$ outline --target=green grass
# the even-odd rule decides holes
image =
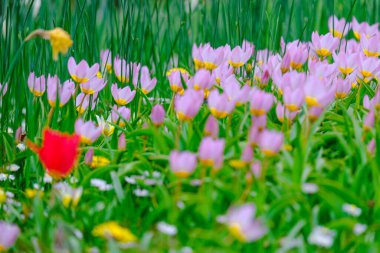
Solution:
[[[109,158],[112,164],[93,170],[83,163],[83,155],[89,147],[82,147],[82,156],[73,174],[79,181],[73,185],[84,186],[84,192],[77,207],[65,208],[57,198],[50,184],[43,184],[44,170],[35,154],[29,149],[20,152],[16,147],[15,131],[24,121],[27,139],[40,143],[44,126],[72,133],[77,116],[72,98],[64,108],[55,110],[51,122],[46,121],[50,108],[46,97],[34,98],[27,86],[28,75],[32,70],[38,75],[57,74],[62,82],[70,78],[67,68],[68,57],[74,56],[76,60],[85,59],[91,64],[99,62],[100,50],[107,48],[129,61],[136,61],[148,66],[159,82],[150,97],[171,99],[172,95],[165,71],[175,66],[183,67],[194,73],[191,52],[192,45],[209,42],[215,47],[229,43],[232,47],[240,44],[245,39],[254,43],[257,49],[280,50],[280,39],[310,41],[312,31],[328,33],[327,18],[333,14],[350,20],[353,15],[360,21],[378,22],[380,0],[335,0],[256,0],[216,1],[198,0],[193,7],[190,1],[165,0],[161,1],[96,0],[43,1],[37,15],[32,14],[37,1],[15,1],[1,0],[0,9],[0,83],[9,82],[9,90],[0,102],[0,172],[6,172],[5,167],[9,164],[18,164],[21,168],[16,172],[14,181],[0,181],[0,187],[15,194],[14,199],[21,205],[0,205],[0,220],[18,224],[22,232],[15,246],[9,252],[57,252],[56,233],[63,233],[66,252],[86,252],[94,246],[103,252],[178,252],[188,245],[195,252],[277,252],[284,238],[298,242],[296,248],[288,252],[377,252],[380,248],[380,197],[379,180],[380,172],[379,123],[372,131],[378,147],[375,155],[368,155],[366,145],[369,140],[362,127],[365,110],[355,107],[356,94],[333,106],[315,123],[307,127],[301,119],[284,131],[286,143],[294,148],[290,151],[284,150],[272,159],[263,158],[258,151],[254,154],[267,171],[266,179],[247,185],[244,171],[235,171],[226,164],[219,174],[206,176],[209,181],[201,191],[188,180],[183,181],[181,187],[168,166],[168,153],[175,148],[197,152],[209,111],[205,106],[192,122],[183,124],[180,129],[173,113],[165,119],[165,128],[141,127],[148,120],[152,104],[147,101],[137,115],[138,101],[146,98],[139,93],[129,107],[134,115],[125,128],[117,128],[111,137],[101,137],[94,145],[96,153]],[[230,205],[254,202],[262,219],[269,229],[269,233],[257,242],[243,244],[233,239],[225,226],[215,220],[226,212]],[[246,141],[250,123],[246,108],[238,108],[232,117],[221,121],[221,134],[226,140],[226,160],[239,158]],[[112,219],[127,227],[139,238],[138,248],[120,249],[116,243],[94,237],[91,232],[94,226]],[[67,54],[53,62],[49,41],[37,39],[24,43],[24,37],[37,28],[50,29],[60,27],[69,32],[74,43]],[[326,251],[309,244],[306,238],[318,223],[338,232],[333,246]],[[94,110],[84,114],[84,119],[96,121],[95,115],[108,116],[114,101],[109,91],[102,91],[99,103]],[[152,174],[154,170],[161,173],[162,185],[150,186],[138,181],[138,186],[125,183],[124,176]],[[177,236],[170,237],[157,231],[156,225],[160,220],[177,226]],[[90,185],[91,178],[102,178],[114,187],[110,192],[100,192]],[[37,183],[45,187],[43,197],[27,198],[23,192]],[[359,218],[348,216],[341,208],[344,203],[356,204],[363,212]],[[300,189],[305,182],[315,183],[320,188],[316,194],[308,195]],[[369,225],[365,235],[355,236],[351,229],[357,222]],[[126,151],[117,151],[117,134],[125,132],[127,139]],[[365,94],[373,95],[376,84],[372,82],[367,89],[363,88],[359,94],[360,104]],[[277,123],[275,113],[271,110],[268,122],[271,128],[281,130],[281,125]],[[136,197],[132,192],[139,187],[150,190],[150,197]],[[117,82],[115,75],[108,75],[108,84]],[[75,230],[81,231],[83,238],[75,237]],[[185,204],[183,209],[176,207],[179,200]],[[201,177],[200,164],[194,178]],[[179,145],[175,144],[180,130]],[[248,196],[241,197],[248,189]]]

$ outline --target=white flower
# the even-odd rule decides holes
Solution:
[[[124,178],[127,183],[130,184],[134,184],[132,185],[136,184],[136,181],[134,177],[129,177],[127,176]]]
[[[166,234],[172,236],[177,234],[177,228],[174,226],[169,224],[162,221],[158,223],[157,226],[158,231],[159,231],[164,234]]]
[[[354,216],[355,217],[361,216],[360,215],[362,211],[361,209],[356,206],[352,204],[345,203],[342,207],[343,211],[350,215]]]
[[[0,181],[5,181],[8,177],[8,175],[3,173],[0,173]]]
[[[91,179],[90,183],[92,187],[93,186],[96,187],[101,191],[107,191],[112,189],[112,185],[107,184],[107,182],[103,180],[99,179]]]
[[[16,147],[21,151],[25,151],[26,149],[26,147],[24,143],[19,143],[19,145],[18,143]]]
[[[161,173],[158,171],[153,171],[152,176],[155,178],[160,178],[161,177]]]
[[[310,235],[309,234],[308,240],[310,244],[312,244],[323,247],[328,248],[332,246],[334,241],[334,238],[336,234],[336,232],[327,228],[320,226],[316,226],[318,227],[315,227]]]
[[[135,189],[133,192],[136,196],[141,197],[145,197],[149,196],[149,191],[145,189]]]
[[[355,225],[353,229],[354,234],[356,235],[360,235],[366,231],[367,227],[367,225],[359,223],[355,224]]]
[[[307,194],[313,194],[317,192],[318,190],[318,186],[316,184],[310,183],[306,183],[302,184],[302,191]]]
[[[6,169],[7,170],[13,172],[15,172],[19,170],[20,168],[20,166],[16,164],[11,164],[7,166]]]
[[[45,173],[43,180],[44,183],[52,183],[53,179],[48,173]]]
[[[13,175],[8,175],[8,179],[12,181],[15,180],[15,176]]]

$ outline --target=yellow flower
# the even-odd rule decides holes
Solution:
[[[6,194],[2,188],[0,188],[0,204],[5,202],[6,200]]]
[[[42,197],[43,196],[43,192],[35,189],[26,189],[25,192],[26,197],[30,199],[34,198],[38,194],[39,197]]]
[[[101,156],[93,156],[90,166],[91,167],[93,168],[106,166],[106,165],[110,164],[110,160],[105,157]]]
[[[38,36],[46,40],[49,40],[52,48],[53,59],[56,61],[58,59],[58,55],[59,53],[66,54],[69,48],[72,46],[73,42],[71,39],[70,34],[69,34],[61,28],[58,27],[52,30],[48,30],[38,29],[32,32],[25,40],[26,41],[27,41],[37,36]]]
[[[101,237],[106,239],[111,238],[119,242],[125,243],[129,243],[137,241],[137,240],[136,236],[131,233],[129,229],[122,227],[117,223],[113,221],[110,221],[105,223],[98,225],[93,229],[92,234],[97,237]]]

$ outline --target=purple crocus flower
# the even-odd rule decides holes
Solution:
[[[254,146],[258,146],[260,138],[260,137],[262,130],[255,126],[251,126],[251,127],[248,134],[248,140],[251,146],[256,147]]]
[[[305,82],[306,78],[306,74],[302,72],[300,73],[296,71],[290,71],[282,75],[281,72],[279,74],[278,72],[273,75],[273,82],[275,83],[280,94],[283,94],[283,90],[287,87],[288,87],[292,90],[294,90],[303,86]]]
[[[243,66],[251,57],[253,52],[253,48],[247,48],[243,49],[239,46],[237,46],[230,52],[228,63],[235,68],[237,68]]]
[[[297,116],[298,112],[299,111],[290,111],[284,106],[280,103],[278,103],[276,107],[276,113],[277,117],[281,123],[285,121],[285,119],[289,122],[290,122]]]
[[[229,99],[227,94],[225,93],[219,94],[218,90],[214,90],[210,92],[208,99],[208,106],[212,115],[219,119],[224,118],[232,112],[235,106],[235,102],[233,100]]]
[[[297,40],[296,40],[292,42],[291,42],[286,45],[286,51],[284,57],[285,61],[288,61],[289,63],[284,65],[288,65],[293,69],[297,69],[297,70],[301,68],[308,58],[309,52],[308,54],[308,49],[306,44],[301,42]],[[287,66],[284,67],[287,68]]]
[[[5,251],[11,247],[13,246],[13,245],[16,241],[20,233],[20,230],[18,226],[13,224],[9,224],[2,221],[0,221],[0,251]]]
[[[188,87],[190,87],[194,89],[195,90],[209,90],[212,86],[211,79],[211,75],[209,71],[205,69],[199,69],[195,74],[188,82]]]
[[[251,94],[250,105],[250,109],[251,113],[255,116],[260,116],[266,114],[271,108],[274,102],[274,98],[272,94],[270,93],[265,92],[257,88],[253,88]]]
[[[337,48],[339,44],[339,38],[333,37],[331,33],[327,33],[326,35],[320,35],[316,32],[312,32],[312,47],[316,54],[321,57],[326,57],[331,55]]]
[[[135,96],[136,92],[135,90],[133,91],[132,92],[129,86],[122,88],[118,88],[116,83],[114,83],[111,87],[111,92],[114,99],[116,103],[120,106],[126,105],[132,101]]]
[[[128,122],[130,119],[131,114],[130,109],[124,106],[119,107],[116,105],[114,105],[112,109],[113,109],[111,115],[112,122],[116,124],[118,121],[119,123],[117,124],[121,127],[123,127],[125,126],[125,122]]]
[[[210,46],[210,44],[207,44],[200,48],[200,52],[202,61],[202,65],[205,69],[210,70],[212,70],[216,68],[222,63],[224,59],[225,53],[224,47],[219,47],[215,49]]]
[[[279,151],[283,144],[283,141],[284,137],[282,132],[273,131],[271,130],[263,130],[260,135],[259,142],[258,144],[262,152],[267,156],[271,156],[275,155]]]
[[[182,78],[184,82],[187,83],[189,79],[189,76],[187,72],[186,73],[182,72],[181,71],[180,69],[176,69],[176,70],[169,72],[171,73],[167,75],[169,81],[170,87],[173,92],[182,94],[184,91],[184,89],[182,83]]]
[[[163,124],[165,117],[165,110],[163,106],[159,104],[155,104],[157,105],[153,106],[151,113],[151,119],[152,123],[156,126],[159,126]]]
[[[118,139],[118,150],[125,150],[126,148],[126,137],[124,133],[121,133]]]
[[[178,177],[182,178],[186,178],[190,176],[194,171],[196,167],[197,163],[197,161],[196,154],[186,151],[181,152],[174,150],[170,153],[169,159],[170,167],[174,174]]]
[[[224,156],[225,140],[223,139],[215,139],[215,140],[211,137],[206,137],[202,139],[199,149],[199,157],[200,161],[203,165],[211,167],[215,170],[217,170],[221,168],[223,164]]]
[[[50,104],[53,108],[56,104],[57,94],[58,92],[59,102],[59,106],[61,107],[65,105],[69,100],[74,93],[75,91],[75,84],[73,81],[69,80],[65,81],[62,86],[56,74],[54,77],[48,76],[47,87],[47,93],[49,105]]]
[[[86,144],[90,144],[97,140],[101,134],[102,133],[102,129],[100,126],[96,126],[94,122],[90,121],[84,122],[81,118],[75,121],[75,133],[77,134],[81,137],[81,141]]]
[[[135,87],[137,87],[137,84],[139,76],[140,68],[140,64],[136,63],[132,63],[132,62],[127,64],[125,60],[121,59],[117,56],[116,56],[114,60],[114,72],[118,80],[123,83],[129,83],[131,78],[132,78],[132,82]]]
[[[308,77],[308,78],[304,88],[305,92],[305,99],[307,106],[312,107],[324,107],[326,106],[333,100],[334,96],[334,88],[335,87],[326,85],[321,79],[313,75],[312,75]]]
[[[357,40],[361,40],[362,37],[366,37],[368,38],[372,36],[377,33],[378,33],[378,23],[371,25],[370,25],[366,22],[359,23],[355,17],[353,17],[352,24],[352,29],[354,33],[354,35]]]
[[[313,122],[316,121],[323,112],[324,108],[323,107],[313,106],[308,108],[308,116],[309,120]]]
[[[97,63],[90,67],[86,61],[82,59],[77,65],[75,59],[72,57],[70,57],[68,63],[68,70],[73,80],[78,83],[84,83],[89,81],[96,76],[99,70],[99,64],[97,64]]]
[[[369,130],[373,128],[375,121],[375,112],[374,110],[370,110],[370,112],[366,115],[363,123],[364,129],[368,131]]]
[[[300,87],[293,89],[289,87],[287,87],[284,89],[283,98],[284,104],[287,109],[292,112],[294,112],[300,110],[300,109],[304,103],[305,99],[305,96],[303,87]]]
[[[264,115],[258,116],[256,116],[252,115],[251,118],[252,125],[251,126],[256,128],[261,131],[262,130],[266,127],[267,123],[267,116],[265,113]]]
[[[333,54],[334,61],[337,65],[340,72],[345,75],[348,75],[354,72],[355,69],[357,69],[357,67],[359,60],[359,54],[357,53],[347,53],[342,50],[338,53],[340,54]]]
[[[225,62],[212,71],[211,77],[211,81],[213,84],[217,84],[219,85],[230,76],[233,74],[233,67],[228,64],[228,62]]]
[[[360,44],[363,51],[366,56],[371,57],[376,57],[380,56],[380,33],[377,32],[376,34],[368,38],[365,36],[363,36],[360,40]]]
[[[91,101],[91,109],[93,109],[95,108],[97,99],[98,93],[94,93],[93,95],[88,95],[84,93],[80,93],[76,98],[76,100],[75,102],[76,108],[79,113],[79,114],[83,114],[84,112],[88,107]]]
[[[108,73],[112,73],[112,54],[110,50],[108,49],[104,49],[106,50],[101,50],[100,55],[101,69],[102,73],[104,70],[107,70]]]
[[[250,86],[246,84],[245,84],[242,88],[240,84],[236,79],[235,75],[232,75],[229,77],[221,83],[221,85],[224,91],[227,95],[228,96],[228,100],[233,101],[237,106],[241,105],[245,103],[249,100],[250,90],[251,90]]]
[[[89,80],[90,81],[82,82],[80,85],[81,90],[83,93],[91,95],[92,94],[97,93],[103,89],[106,86],[107,82],[102,78],[95,77]]]
[[[348,32],[350,24],[346,22],[347,21],[343,18],[339,19],[335,16],[330,16],[328,21],[328,25],[330,33],[335,37],[337,37],[340,39],[345,36]]]
[[[203,100],[204,96],[202,91],[196,91],[192,89],[189,89],[185,91],[183,95],[177,95],[174,99],[174,106],[177,116],[180,121],[189,121],[195,117],[195,116],[198,112],[203,102]]]
[[[148,94],[150,92],[155,88],[157,81],[156,77],[151,79],[150,75],[149,70],[146,66],[143,66],[141,70],[141,75],[140,79],[141,85],[141,90],[144,94]]]
[[[366,83],[373,79],[373,78],[379,74],[380,70],[380,63],[378,59],[374,57],[368,57],[362,56],[359,61],[358,68],[358,72],[360,73],[359,77]]]
[[[207,120],[205,124],[204,131],[204,135],[206,136],[210,136],[215,139],[218,137],[219,131],[219,124],[218,122],[212,114],[211,113]]]
[[[350,79],[345,79],[337,78],[333,83],[333,84],[335,87],[335,97],[338,98],[345,98],[351,90],[352,85]]]
[[[226,217],[226,221],[225,222],[228,227],[231,234],[238,240],[242,242],[252,242],[260,239],[266,234],[268,230],[261,221],[254,218],[256,214],[256,208],[254,204],[244,204],[244,205],[232,207],[228,210]]]
[[[29,74],[28,81],[28,86],[30,90],[34,95],[35,96],[39,97],[43,95],[46,89],[46,87],[45,76],[36,77],[33,71]]]

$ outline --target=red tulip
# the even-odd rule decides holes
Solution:
[[[70,174],[75,165],[80,153],[79,150],[80,140],[80,136],[76,134],[70,135],[57,131],[48,128],[43,131],[43,140],[42,145],[43,146],[39,147],[35,144],[31,142],[28,142],[28,146],[36,153],[38,154],[40,160],[50,175],[55,178],[61,178],[65,177]]]

